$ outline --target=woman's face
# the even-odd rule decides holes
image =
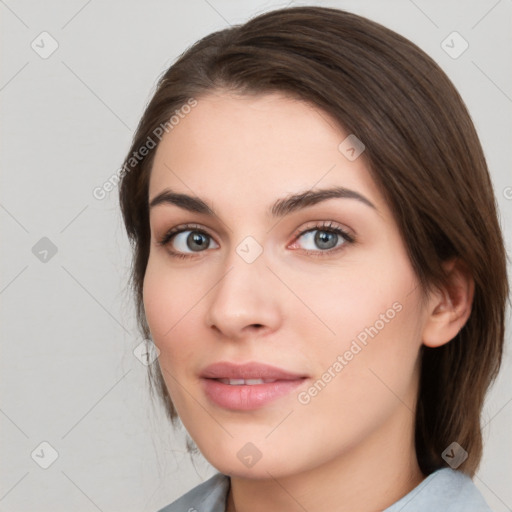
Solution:
[[[426,317],[417,280],[390,209],[369,174],[361,149],[326,113],[306,103],[275,94],[248,97],[218,92],[204,97],[163,138],[156,151],[149,187],[151,247],[144,283],[144,305],[153,340],[160,351],[159,362],[170,396],[186,429],[210,463],[225,474],[257,478],[278,477],[371,454],[389,465],[389,445],[400,444],[405,453],[413,453],[414,408],[417,394],[418,356]],[[316,197],[317,191],[337,188],[339,195]],[[207,368],[216,363],[232,363],[228,367]],[[258,363],[269,367],[239,367],[248,363]],[[198,209],[198,200],[208,206]],[[170,229],[181,231],[169,237]]]

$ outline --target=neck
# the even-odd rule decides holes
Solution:
[[[338,512],[375,512],[384,510],[413,489],[425,478],[418,465],[415,453],[413,429],[410,424],[404,429],[403,415],[401,428],[393,419],[388,427],[365,439],[364,445],[359,445],[331,459],[321,466],[310,469],[301,473],[257,480],[233,476],[226,502],[226,512],[274,512],[285,510],[292,512],[317,512],[334,509]],[[404,436],[405,429],[410,433]]]

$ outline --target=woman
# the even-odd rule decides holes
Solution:
[[[337,9],[300,7],[267,12],[241,25],[209,35],[190,48],[165,72],[140,122],[124,166],[120,196],[125,225],[134,249],[133,282],[142,333],[160,349],[159,364],[152,380],[173,424],[179,418],[202,453],[219,472],[162,511],[188,510],[240,512],[282,510],[390,511],[489,510],[472,481],[482,454],[480,415],[485,393],[500,368],[507,293],[506,258],[487,167],[473,124],[458,93],[441,69],[411,42],[372,21]]]

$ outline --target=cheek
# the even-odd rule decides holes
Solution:
[[[321,381],[317,387],[324,397],[318,400],[356,406],[356,410],[373,407],[387,395],[393,399],[392,389],[400,396],[406,395],[413,382],[416,361],[421,344],[421,318],[420,293],[416,278],[405,253],[394,252],[394,257],[385,261],[384,255],[371,262],[346,262],[350,272],[329,273],[329,279],[316,276],[315,287],[303,285],[296,290],[316,315],[316,319],[311,315],[296,315],[302,340],[319,340],[313,344],[316,375]],[[311,348],[305,348],[311,355]]]
[[[165,273],[162,273],[161,265],[156,262],[154,258],[150,257],[148,263],[144,279],[143,290],[143,298],[145,314],[154,342],[161,349],[159,345],[161,339],[165,334],[173,325],[173,295],[177,287],[170,285]]]
[[[143,290],[143,299],[146,318],[149,326],[153,342],[160,351],[158,362],[168,391],[172,399],[173,404],[181,417],[186,407],[186,398],[183,393],[183,384],[191,376],[187,375],[191,370],[191,364],[194,360],[194,354],[198,354],[198,348],[194,344],[194,340],[198,339],[197,333],[193,333],[192,322],[188,321],[193,313],[193,305],[197,303],[200,297],[199,290],[191,283],[182,283],[179,273],[174,274],[167,269],[164,262],[149,259],[145,275]]]
[[[161,343],[168,339],[171,339],[179,324],[180,329],[187,321],[187,315],[193,314],[194,305],[199,302],[204,291],[200,284],[203,278],[198,272],[186,272],[174,269],[170,266],[164,255],[158,254],[149,258],[144,279],[143,292],[143,299],[145,312],[155,343]]]
[[[337,335],[330,344],[324,344],[318,347],[317,357],[320,364],[316,383],[308,394],[313,394],[317,409],[331,416],[333,422],[338,421],[338,411],[351,412],[344,419],[344,428],[371,428],[393,412],[397,405],[405,404],[409,409],[413,409],[416,395],[417,360],[421,343],[421,326],[419,320],[419,294],[412,293],[407,281],[395,281],[393,289],[377,293],[370,287],[370,293],[350,296],[350,307],[329,318]],[[303,396],[304,401],[309,398]]]
[[[314,274],[304,272],[292,274],[287,271],[282,272],[287,283],[293,283],[294,294],[301,299],[302,304],[297,303],[288,313],[294,317],[294,322],[301,325],[300,332],[308,334],[302,339],[321,340],[322,344],[316,342],[316,348],[325,347],[327,351],[348,349],[351,341],[357,338],[363,344],[373,338],[385,338],[385,333],[394,338],[398,336],[398,330],[405,328],[404,317],[414,323],[418,316],[418,311],[414,306],[417,299],[415,291],[416,279],[407,259],[399,260],[392,264],[385,264],[382,258],[376,258],[371,261],[346,261],[343,266],[333,269],[325,268]]]
[[[160,362],[176,361],[187,357],[188,347],[192,350],[192,341],[195,336],[189,336],[184,330],[191,324],[187,320],[188,316],[193,315],[193,306],[200,300],[201,290],[194,283],[186,279],[178,272],[173,272],[159,259],[150,257],[145,274],[143,289],[143,299],[146,318],[155,344],[161,352]],[[190,340],[186,344],[174,342],[180,339]]]
[[[402,295],[395,293],[356,298],[352,297],[350,313],[342,311],[328,318],[337,335],[331,339],[326,336],[308,353],[315,362],[316,373],[310,387],[297,394],[294,427],[305,438],[310,435],[314,438],[319,438],[332,447],[350,447],[379,429],[401,410],[402,418],[408,419],[414,408],[417,392],[416,384],[418,355],[421,340],[416,299],[414,294],[407,296],[410,290],[405,286]],[[318,447],[312,442],[313,449],[309,455],[314,460]],[[286,446],[286,432],[282,431],[282,444]]]

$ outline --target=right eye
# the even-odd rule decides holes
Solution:
[[[193,254],[199,252],[203,252],[210,247],[210,242],[214,243],[218,246],[213,240],[213,238],[197,226],[189,225],[179,226],[168,231],[158,243],[163,246],[167,247],[172,257],[187,258]]]

